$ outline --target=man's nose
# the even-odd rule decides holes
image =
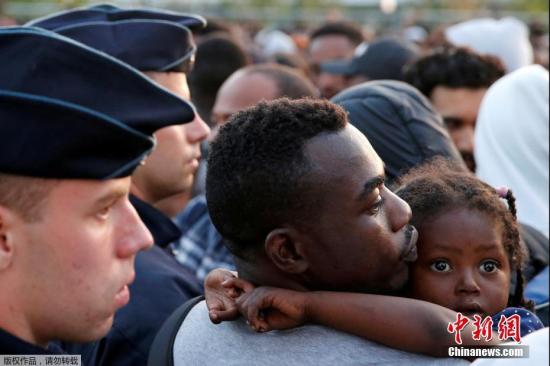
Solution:
[[[458,150],[466,152],[473,155],[474,147],[474,129],[471,127],[464,127],[457,131],[453,132],[453,140]]]
[[[204,140],[208,137],[210,133],[210,129],[206,122],[202,119],[198,113],[197,113],[194,120],[188,124],[184,125],[186,131],[186,135],[189,143],[196,143],[200,142]]]
[[[388,191],[387,206],[389,206],[389,215],[388,219],[390,220],[391,228],[393,232],[397,232],[401,230],[404,226],[408,225],[412,217],[412,212],[409,204],[389,190]]]
[[[119,258],[126,258],[135,255],[138,251],[149,249],[153,244],[153,239],[152,235],[140,218],[132,205],[128,201],[125,213],[125,219],[119,227],[121,229],[119,234],[116,253]]]

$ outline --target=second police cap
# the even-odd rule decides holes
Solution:
[[[52,32],[26,27],[0,28],[0,135],[3,141],[0,145],[0,172],[20,175],[49,178],[107,179],[128,176],[150,152],[154,146],[153,136],[131,127],[132,123],[139,122],[145,124],[151,132],[166,125],[164,120],[155,118],[157,113],[165,113],[166,118],[174,121],[188,118],[192,109],[186,102],[150,81],[134,69],[111,57]],[[151,120],[139,116],[145,111]]]
[[[34,26],[50,30],[76,40],[89,46],[107,53],[142,71],[172,71],[187,72],[192,64],[196,49],[190,29],[201,28],[206,25],[206,21],[201,16],[153,9],[122,9],[112,5],[105,4],[86,8],[79,8],[62,12],[31,21],[27,25]]]

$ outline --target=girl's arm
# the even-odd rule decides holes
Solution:
[[[395,348],[411,352],[427,354],[433,356],[448,356],[448,347],[456,345],[455,336],[447,331],[448,324],[456,321],[457,313],[444,307],[424,301],[407,298],[366,294],[330,292],[301,292],[265,287],[260,287],[249,293],[245,293],[236,300],[239,310],[248,320],[252,328],[258,331],[267,331],[273,329],[286,329],[307,323],[315,323],[331,327],[346,332]],[[475,329],[471,321],[461,330],[462,346],[477,345],[491,346],[500,343],[496,336],[488,343],[485,339],[474,340],[471,332]]]

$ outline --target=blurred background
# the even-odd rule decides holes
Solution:
[[[226,20],[258,22],[261,26],[270,25],[274,27],[304,27],[324,21],[344,18],[356,21],[366,26],[376,30],[401,27],[416,23],[428,28],[443,23],[450,23],[482,16],[500,17],[512,15],[528,23],[534,22],[541,23],[547,30],[549,2],[545,0],[280,0],[274,1],[266,0],[113,0],[109,3],[121,6],[141,6],[156,7],[196,13],[209,17],[218,17]],[[0,0],[0,15],[5,23],[22,22],[63,9],[92,4],[100,2],[89,0]]]

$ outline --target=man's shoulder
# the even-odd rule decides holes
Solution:
[[[462,364],[460,360],[436,359],[392,349],[354,336],[325,327],[314,325],[308,325],[284,331],[276,331],[260,334],[251,330],[242,319],[215,325],[210,322],[204,300],[195,306],[188,314],[178,332],[174,345],[175,366],[183,365],[183,361],[192,363],[236,365],[258,364],[267,365],[326,365],[341,364],[346,365],[390,363],[402,363],[414,365],[455,365]]]

